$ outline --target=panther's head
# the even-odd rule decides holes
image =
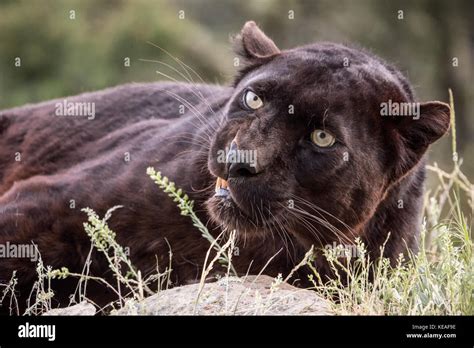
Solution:
[[[208,199],[207,206],[212,218],[222,226],[250,236],[275,233],[284,228],[303,242],[313,243],[319,239],[334,240],[349,230],[354,231],[371,217],[389,189],[412,171],[432,143],[448,131],[450,120],[450,110],[447,104],[439,102],[419,103],[415,101],[410,85],[400,72],[380,59],[363,51],[332,43],[318,43],[282,51],[252,22],[247,22],[235,40],[236,52],[240,61],[240,69],[234,83],[233,93],[225,107],[223,124],[213,137],[208,158],[208,169],[216,178],[216,194]],[[396,115],[396,109],[405,111],[405,116]]]

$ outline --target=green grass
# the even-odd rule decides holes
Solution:
[[[335,298],[339,300],[331,302],[334,311],[339,314],[402,315],[474,315],[474,270],[473,245],[468,228],[462,216],[453,216],[452,220],[446,220],[429,229],[424,225],[421,241],[421,250],[416,254],[411,254],[407,261],[401,254],[396,265],[391,267],[389,260],[384,257],[373,261],[364,256],[352,263],[340,261],[331,251],[326,251],[325,256],[334,270],[339,276],[322,284],[316,270],[310,277],[314,282],[316,291],[327,299]],[[364,245],[359,243],[360,255],[365,256]],[[426,236],[430,234],[434,236],[428,244]],[[373,281],[369,280],[372,271],[375,275]]]

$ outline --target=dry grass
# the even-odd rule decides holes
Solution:
[[[453,169],[448,172],[441,169],[436,163],[426,168],[439,179],[439,187],[426,193],[421,238],[421,250],[416,254],[410,254],[407,261],[401,254],[397,265],[391,266],[388,259],[382,258],[373,261],[367,256],[363,243],[356,241],[360,257],[354,262],[345,262],[336,256],[337,250],[324,250],[324,255],[338,276],[333,280],[322,282],[316,270],[307,276],[313,281],[315,291],[330,302],[333,312],[343,314],[446,315],[474,315],[474,265],[473,244],[470,225],[474,209],[474,187],[461,170],[462,160],[458,158],[456,150],[454,107],[451,96],[452,118],[452,133]],[[71,295],[71,305],[87,300],[87,282],[94,281],[101,283],[116,294],[118,299],[98,311],[108,312],[133,305],[154,294],[151,284],[155,282],[159,291],[167,289],[170,285],[172,250],[168,250],[170,262],[163,273],[158,271],[158,260],[155,274],[144,278],[140,271],[135,268],[122,247],[115,241],[115,234],[109,227],[107,223],[113,211],[120,207],[114,207],[101,219],[92,209],[85,209],[88,219],[84,225],[85,231],[91,239],[91,247],[89,255],[81,273],[73,273],[64,268],[54,270],[44,265],[40,257],[37,267],[38,278],[30,294],[29,306],[24,315],[39,315],[51,309],[51,300],[54,294],[51,288],[51,280],[72,277],[79,279],[75,293]],[[189,217],[196,228],[210,244],[198,289],[194,300],[196,309],[206,284],[205,281],[214,267],[225,267],[228,276],[236,274],[232,264],[232,257],[235,246],[235,234],[213,236],[194,213],[194,204],[182,190],[175,187],[174,183],[150,167],[147,173],[156,184],[174,200],[183,215]],[[112,284],[101,278],[89,276],[90,256],[94,248],[105,255],[116,282]],[[14,274],[9,284],[4,285],[3,296],[11,295],[10,308],[12,314],[19,314],[14,292],[17,281]],[[314,253],[312,248],[295,268],[311,264]],[[266,313],[263,303],[255,303],[255,313]],[[275,279],[276,286],[289,279],[289,275],[284,279],[280,276]],[[467,206],[470,210],[468,219],[462,208]],[[372,281],[370,274],[376,274]]]

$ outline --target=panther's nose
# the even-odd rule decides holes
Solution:
[[[247,163],[231,163],[228,170],[229,176],[230,177],[246,177],[255,175],[257,173],[256,169],[249,164]]]
[[[252,176],[257,174],[256,163],[251,163],[244,152],[239,151],[237,144],[235,140],[233,140],[230,145],[230,149],[227,155],[227,166],[228,177],[245,177]]]

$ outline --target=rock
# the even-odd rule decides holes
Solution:
[[[54,316],[58,315],[73,316],[92,316],[96,314],[96,310],[93,305],[85,301],[80,303],[69,307],[63,308],[59,308],[53,309],[47,312],[43,313],[44,316]]]
[[[268,276],[249,276],[245,278],[227,277],[213,283],[206,283],[201,290],[200,284],[186,285],[162,291],[140,302],[128,301],[122,309],[116,310],[111,314],[122,315],[332,315],[328,302],[317,295],[314,291],[297,288],[285,283],[280,282]]]

